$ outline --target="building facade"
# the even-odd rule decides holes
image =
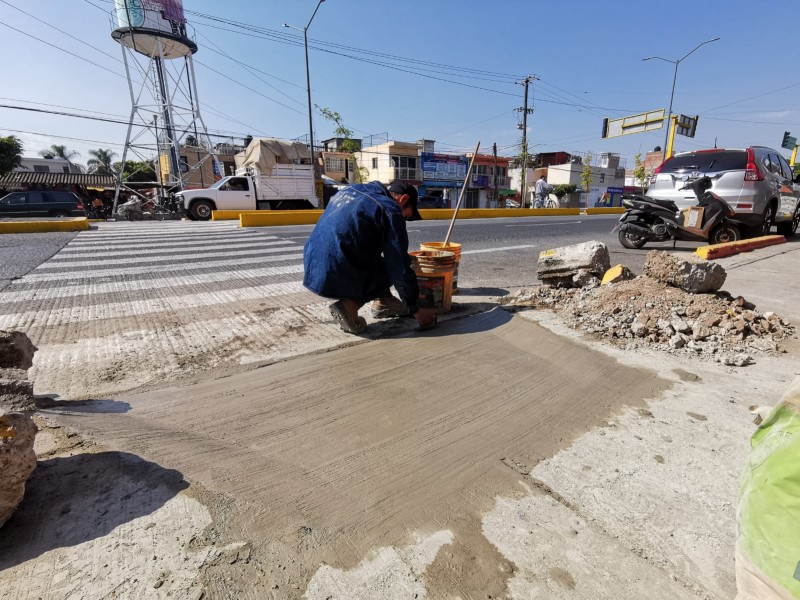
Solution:
[[[22,157],[19,166],[13,169],[13,172],[61,173],[72,173],[79,174],[85,172],[82,166],[74,163],[66,159],[60,158]]]
[[[417,143],[392,141],[386,143],[365,148],[355,154],[358,166],[365,169],[368,181],[379,181],[387,183],[395,179],[403,180],[418,186],[422,183],[422,176],[420,150]]]

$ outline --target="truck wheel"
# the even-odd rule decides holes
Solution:
[[[199,200],[192,204],[189,213],[194,220],[208,221],[211,218],[214,208],[211,202],[204,200]]]

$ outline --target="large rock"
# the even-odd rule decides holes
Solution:
[[[33,448],[35,436],[37,429],[31,418],[25,415],[17,413],[6,414],[0,411],[0,527],[4,524],[12,514],[23,498],[26,481],[36,466],[36,456]]]
[[[662,251],[654,250],[648,253],[643,269],[644,275],[670,285],[680,288],[689,293],[712,293],[718,291],[724,283],[727,275],[725,269],[716,262],[704,260],[694,255],[688,255],[681,257]]]
[[[27,370],[31,368],[34,355],[37,349],[25,333],[17,331],[0,331],[0,369],[7,369],[7,368]]]
[[[610,260],[607,246],[601,242],[592,241],[545,251],[539,253],[537,276],[543,283],[559,287],[582,287],[602,277],[610,267]]]
[[[0,378],[0,410],[5,410],[9,412],[16,411],[27,411],[36,409],[33,393],[33,382],[25,379],[20,379]]]

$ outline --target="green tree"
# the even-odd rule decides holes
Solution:
[[[554,186],[552,193],[556,196],[559,201],[566,195],[574,192],[578,189],[576,185],[572,184],[559,184]]]
[[[20,140],[14,135],[0,138],[0,175],[4,175],[10,172],[20,164],[23,151],[23,146]]]
[[[97,150],[90,150],[88,154],[92,157],[87,161],[87,165],[89,173],[98,174],[113,174],[112,160],[116,155],[116,153],[109,149],[98,148]]]
[[[363,183],[369,178],[369,173],[367,169],[358,165],[354,153],[360,150],[360,145],[353,139],[353,131],[344,125],[342,117],[338,112],[322,107],[315,105],[325,119],[335,124],[334,137],[343,138],[343,140],[339,147],[341,151],[349,154],[354,168],[354,175],[355,183]]]
[[[641,153],[637,153],[634,157],[635,161],[634,178],[641,188],[643,194],[645,193],[644,188],[645,180],[646,176],[644,163],[641,160]]]
[[[593,178],[591,165],[592,161],[592,152],[588,151],[584,157],[584,164],[581,176],[581,181],[586,194],[586,205],[588,208],[589,198],[589,194]]]
[[[130,182],[157,182],[157,176],[152,163],[148,161],[126,161],[123,173],[123,181]],[[112,165],[113,173],[117,173],[122,162],[116,162]]]
[[[61,158],[70,161],[74,158],[81,155],[76,151],[68,150],[66,146],[53,144],[50,147],[39,152],[40,156],[47,159]]]

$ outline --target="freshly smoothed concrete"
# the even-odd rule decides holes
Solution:
[[[299,597],[321,564],[348,571],[382,547],[410,548],[429,535],[454,536],[425,569],[412,570],[423,578],[430,597],[502,597],[510,572],[497,550],[481,533],[481,516],[493,507],[496,495],[514,496],[520,493],[519,479],[534,465],[569,445],[575,438],[628,406],[640,406],[668,385],[648,371],[621,366],[608,357],[552,333],[537,325],[497,309],[479,316],[443,324],[436,331],[377,341],[291,361],[209,382],[129,396],[116,401],[131,406],[126,413],[64,412],[63,422],[88,432],[100,444],[134,453],[165,468],[178,470],[183,477],[231,500],[237,508],[219,526],[231,542],[246,541],[254,545],[254,554],[282,567],[280,589],[296,585],[299,591],[283,597]],[[230,590],[213,589],[210,597],[229,597]]]

